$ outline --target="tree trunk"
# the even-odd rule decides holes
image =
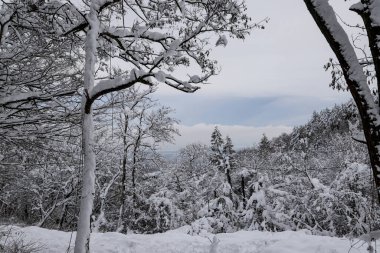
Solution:
[[[90,26],[86,36],[85,53],[84,88],[82,99],[82,147],[84,155],[84,160],[82,182],[82,188],[80,208],[80,212],[78,222],[74,253],[88,253],[89,249],[91,228],[91,219],[93,208],[93,204],[95,193],[95,180],[96,156],[93,149],[94,145],[94,124],[93,120],[92,103],[90,102],[88,92],[94,87],[95,69],[97,50],[97,42],[99,30],[99,25],[98,14],[96,8],[99,8],[93,3],[91,3],[90,12],[87,18],[89,22]]]
[[[369,46],[372,56],[372,58],[377,78],[378,77],[380,76],[380,25],[377,21],[374,14],[368,9],[366,9],[369,6],[380,8],[380,0],[361,0],[361,3],[356,4],[351,7],[350,10],[355,12],[360,15],[363,20],[367,34],[368,38]],[[380,78],[377,79],[377,89],[380,90]],[[380,98],[378,103],[380,106]],[[367,7],[363,7],[366,5]]]
[[[132,186],[133,204],[135,208],[135,206],[137,201],[136,188],[136,172],[138,160],[139,151],[142,134],[142,131],[140,127],[139,126],[138,129],[137,139],[135,140],[133,152],[133,160],[131,176]],[[140,125],[141,126],[143,118],[144,112],[145,111],[142,111],[139,119]]]
[[[232,181],[230,173],[230,168],[227,168],[226,170],[226,174],[227,180],[232,190]]]
[[[124,135],[123,138],[123,150],[122,169],[122,173],[120,189],[120,208],[119,215],[118,224],[117,228],[118,232],[122,232],[126,230],[127,229],[125,225],[124,218],[125,220],[126,194],[126,177],[127,169],[126,165],[127,161],[127,154],[128,150],[127,143],[127,134],[129,118],[128,115],[125,115]]]
[[[133,154],[133,162],[131,175],[132,189],[133,204],[135,205],[137,200],[136,191],[136,172],[137,154],[137,150],[136,146],[135,146]]]
[[[241,178],[241,187],[243,202],[243,207],[245,210],[246,204],[247,201],[246,200],[245,185],[245,180],[243,175]]]
[[[93,118],[92,113],[84,113],[83,118],[83,139],[84,161],[81,198],[79,220],[78,218],[77,232],[74,251],[76,253],[88,253],[89,249],[91,224],[91,219],[93,208],[93,204],[95,193],[95,169],[96,167],[95,154],[93,150],[94,133],[93,132]]]
[[[377,18],[375,17],[378,13],[380,6],[380,0],[360,0],[362,2],[353,6],[349,9],[359,14],[363,20],[367,33],[369,45],[376,74],[378,93],[380,90],[380,24]],[[379,204],[380,202],[380,126],[379,117],[375,121],[367,115],[365,115],[367,123],[365,123],[362,115],[363,127],[372,168],[378,196]],[[378,112],[379,114],[380,106],[380,100],[378,97]]]

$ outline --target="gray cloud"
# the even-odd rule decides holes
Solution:
[[[208,97],[196,95],[183,94],[178,94],[178,96],[160,96],[160,102],[177,110],[174,115],[185,125],[194,125],[198,123],[231,125],[233,124],[249,126],[284,125],[298,125],[303,123],[309,118],[313,111],[317,111],[338,104],[347,100],[348,98],[347,94],[341,94],[341,96],[326,98],[294,96],[258,97],[236,97],[232,96],[214,97]]]

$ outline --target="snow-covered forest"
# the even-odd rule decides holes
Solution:
[[[236,148],[234,138],[216,124],[206,141],[193,136],[193,141],[168,156],[162,148],[165,143],[174,143],[181,133],[175,111],[156,95],[162,86],[186,93],[199,93],[221,72],[235,71],[221,67],[213,53],[216,48],[226,50],[231,41],[244,40],[270,24],[270,18],[250,17],[246,2],[241,0],[0,0],[0,252],[211,252],[376,252],[376,242],[380,237],[380,109],[379,105],[380,69],[380,0],[362,0],[349,8],[361,18],[361,24],[347,24],[326,0],[304,0],[305,10],[331,50],[331,58],[324,67],[331,75],[330,87],[349,93],[351,97],[347,102],[313,113],[307,122],[292,126],[293,130],[273,138],[264,135],[250,146]]]
[[[193,143],[180,150],[174,159],[165,159],[154,147],[155,143],[176,133],[171,124],[170,117],[161,113],[166,111],[160,108],[144,115],[131,116],[127,132],[128,142],[123,137],[124,129],[119,129],[125,119],[117,114],[113,131],[111,118],[95,131],[97,143],[95,148],[98,162],[92,231],[111,232],[159,233],[191,224],[192,233],[198,234],[203,230],[214,233],[233,232],[241,230],[278,231],[308,229],[315,234],[339,236],[359,236],[379,227],[378,213],[365,146],[352,139],[352,133],[356,128],[357,112],[351,102],[314,114],[307,124],[295,128],[291,134],[284,134],[270,141],[264,135],[257,147],[235,150],[231,139],[216,128],[210,137],[210,145]],[[2,146],[2,217],[7,220],[67,231],[74,230],[76,226],[81,183],[78,179],[81,168],[79,138],[62,136],[55,139],[28,140],[28,145],[12,145]],[[152,129],[152,118],[168,121],[165,125],[166,132],[161,129]]]

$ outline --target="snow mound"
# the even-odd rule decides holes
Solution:
[[[188,253],[275,253],[347,253],[353,244],[354,245],[350,252],[367,252],[367,243],[357,243],[358,240],[350,241],[349,239],[310,235],[307,231],[302,231],[294,232],[290,231],[284,232],[277,232],[241,231],[233,233],[212,235],[208,234],[192,236],[188,234],[188,226],[182,229],[178,229],[159,234],[146,235],[130,234],[126,235],[114,232],[104,233],[92,233],[91,238],[90,251],[93,253],[125,253],[129,252],[140,253],[169,253],[173,252]],[[25,240],[37,242],[44,246],[42,253],[54,253],[73,252],[73,247],[75,239],[75,232],[65,232],[45,229],[37,227],[27,227],[23,228],[12,226],[12,233],[23,233]],[[11,226],[0,226],[1,231]]]

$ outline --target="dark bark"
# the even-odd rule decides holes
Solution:
[[[126,167],[127,161],[127,155],[128,151],[127,140],[127,134],[129,119],[128,115],[126,115],[125,118],[124,130],[123,135],[124,133],[123,140],[123,150],[122,169],[121,167],[122,173],[120,189],[120,207],[119,222],[118,226],[120,226],[123,224],[125,224],[124,220],[125,220],[126,197],[126,181],[127,165]],[[124,226],[123,230],[127,229]]]
[[[243,176],[241,178],[241,189],[243,201],[243,208],[247,207],[246,206],[246,201],[245,186],[245,180]]]
[[[232,181],[230,173],[230,169],[228,169],[227,168],[226,173],[227,180],[232,190]]]
[[[140,139],[140,133],[139,135],[134,146],[133,155],[133,161],[131,175],[132,188],[133,200],[133,201],[135,205],[137,200],[136,191],[136,172],[138,160],[138,151]]]
[[[371,53],[375,71],[376,72],[376,76],[379,77],[380,75],[380,26],[376,26],[372,21],[370,17],[371,14],[369,10],[368,11],[368,6],[374,1],[372,0],[360,0],[363,5],[363,9],[357,9],[353,8],[349,9],[360,15],[363,20],[367,34],[368,38],[369,46]],[[377,87],[379,91],[380,89],[380,78],[377,78]],[[380,98],[378,102],[380,106]]]
[[[229,197],[231,200],[232,202],[233,200],[233,195],[232,184],[232,180],[230,174],[230,169],[227,169],[226,172],[227,181],[230,186]],[[237,204],[235,201],[234,205],[237,209],[238,202]]]
[[[133,153],[132,169],[131,174],[133,200],[134,205],[136,205],[137,200],[136,191],[136,171],[138,163],[138,154],[140,146],[140,144],[142,136],[142,130],[139,126],[138,128],[138,132],[137,137],[134,144]],[[139,124],[141,127],[144,114],[144,110],[140,113]]]
[[[175,174],[177,185],[177,191],[182,192],[183,190],[180,183],[180,180],[177,174]]]

